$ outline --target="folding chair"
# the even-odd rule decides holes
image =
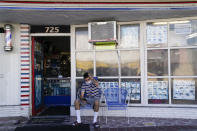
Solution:
[[[127,106],[128,108],[126,101],[127,94],[127,90],[126,89],[116,88],[109,88],[105,90],[104,93],[105,98],[106,102],[107,109],[110,110],[125,110],[125,119],[128,113],[128,110]],[[106,124],[107,122],[107,114],[106,116]],[[129,116],[128,118],[128,125],[129,123]]]

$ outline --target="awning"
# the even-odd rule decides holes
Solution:
[[[92,21],[103,21],[114,20],[120,22],[125,22],[136,21],[156,19],[177,18],[184,17],[190,17],[197,16],[197,3],[179,4],[141,4],[98,4],[100,5],[92,4],[72,4],[74,3],[68,4],[49,4],[17,3],[6,3],[0,2],[0,23],[24,23],[34,25],[45,25],[54,24],[58,25],[58,24],[62,25],[79,24],[86,24]]]

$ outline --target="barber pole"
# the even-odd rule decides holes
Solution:
[[[12,33],[11,32],[12,26],[8,24],[6,25],[5,25],[4,29],[5,27],[5,39],[6,45],[4,46],[4,50],[7,51],[11,51],[13,47],[12,48],[12,43],[11,38],[12,40]]]

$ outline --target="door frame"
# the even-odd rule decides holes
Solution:
[[[31,74],[31,88],[30,99],[31,97],[30,103],[31,107],[30,110],[30,114],[33,116],[37,115],[37,113],[38,113],[43,109],[41,108],[36,111],[35,108],[35,89],[34,80],[35,82],[34,75],[35,75],[34,72],[34,47],[33,49],[34,45],[35,39],[36,36],[45,37],[54,37],[61,36],[70,37],[70,40],[72,39],[71,37],[71,33],[30,33],[31,42],[30,40],[31,46],[30,44],[31,52],[31,61],[30,59],[31,63],[31,69],[30,67],[31,71],[30,70]],[[71,43],[73,42],[70,41],[70,46],[71,48]],[[72,71],[71,72],[72,74]],[[72,81],[71,82],[72,84]]]

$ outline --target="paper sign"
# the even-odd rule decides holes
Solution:
[[[195,100],[195,81],[189,80],[174,80],[173,83],[173,99],[186,100]]]
[[[162,44],[167,43],[167,25],[157,25],[159,26],[148,25],[147,28],[147,44]]]
[[[168,81],[148,81],[148,99],[156,99],[160,100],[164,99],[168,99]]]

